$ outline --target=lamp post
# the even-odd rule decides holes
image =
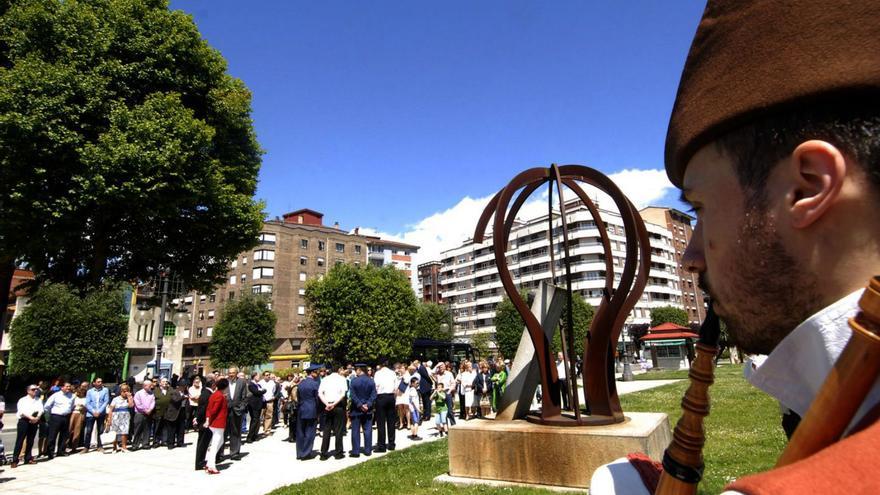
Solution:
[[[629,335],[629,325],[625,325],[624,330],[624,350],[623,354],[624,366],[622,378],[622,381],[626,382],[634,380],[634,376],[631,367],[630,362],[629,353],[626,340],[627,335]]]
[[[162,273],[158,282],[159,288],[159,294],[161,298],[159,320],[159,328],[157,329],[154,378],[160,377],[161,371],[161,360],[164,341],[166,310],[169,306],[168,301],[168,297],[172,294],[170,286],[171,282],[170,278],[166,273]],[[146,325],[153,321],[153,312],[151,306],[145,302],[138,305],[138,309],[135,314],[135,322],[139,325]],[[176,305],[172,304],[175,313],[172,318],[175,327],[182,326],[185,324],[189,317],[188,313],[185,306],[185,302],[182,300]]]

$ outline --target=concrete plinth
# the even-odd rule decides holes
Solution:
[[[474,478],[540,485],[551,485],[576,488],[588,488],[591,477],[596,468],[632,452],[643,452],[653,459],[660,460],[671,439],[671,432],[666,413],[628,413],[626,422],[614,425],[583,427],[557,427],[534,424],[523,420],[505,421],[495,420],[460,422],[449,430],[449,475],[456,478]]]

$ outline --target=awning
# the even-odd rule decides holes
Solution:
[[[682,339],[678,339],[674,340],[656,340],[648,342],[649,346],[653,347],[674,346],[679,346],[684,345],[686,341]]]
[[[292,360],[303,360],[309,358],[309,354],[291,354],[287,355],[273,355],[269,357],[269,361]]]
[[[700,337],[696,334],[691,332],[669,332],[663,333],[649,334],[644,336],[639,339],[643,341],[664,340],[675,339],[696,338]]]

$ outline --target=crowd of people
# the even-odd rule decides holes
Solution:
[[[217,464],[221,459],[240,460],[242,443],[253,443],[274,433],[279,424],[288,428],[287,442],[296,443],[297,460],[344,458],[343,439],[350,431],[352,448],[348,454],[353,457],[394,450],[397,430],[407,430],[411,440],[420,441],[420,428],[434,420],[437,435],[444,435],[455,421],[485,417],[495,411],[506,385],[510,362],[500,359],[476,362],[465,360],[455,366],[447,362],[378,363],[374,367],[363,363],[333,366],[313,365],[301,372],[279,377],[269,371],[246,374],[235,367],[190,379],[146,378],[138,383],[133,379],[107,388],[100,377],[86,383],[58,379],[50,386],[47,380],[28,386],[16,409],[17,431],[11,467],[38,462],[34,454],[47,459],[78,453],[100,452],[112,453],[163,447],[170,449],[185,447],[184,436],[189,429],[197,432],[195,469],[218,474]],[[112,448],[104,448],[101,436],[112,437]],[[321,435],[320,451],[314,450],[316,436]],[[373,444],[373,429],[377,430],[377,441]]]

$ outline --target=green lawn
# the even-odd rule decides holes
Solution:
[[[700,493],[718,494],[727,482],[738,476],[772,467],[784,444],[784,436],[779,425],[779,410],[775,401],[751,386],[742,378],[741,366],[724,366],[716,370],[716,382],[710,390],[712,401],[712,412],[707,421],[706,470]],[[432,479],[448,470],[447,440],[438,441],[390,453],[384,456],[335,473],[277,490],[274,495],[353,493],[409,494],[414,493],[450,494],[455,493],[478,494],[547,494],[545,490],[523,489],[503,489],[482,487],[460,488],[446,484],[433,483]],[[625,411],[666,412],[674,425],[681,413],[680,402],[687,385],[686,381],[623,396],[621,400]],[[652,375],[659,378],[663,371]]]

